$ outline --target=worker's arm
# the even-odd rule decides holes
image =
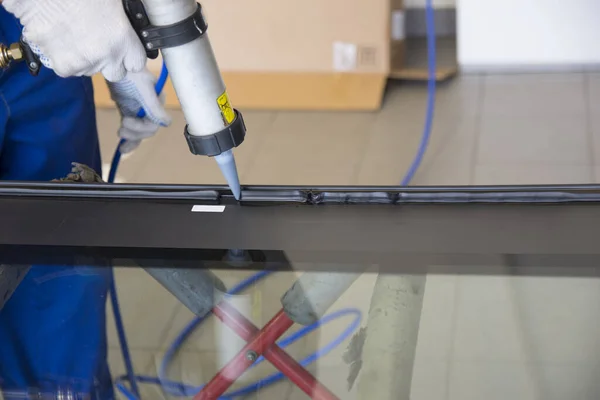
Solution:
[[[108,81],[120,81],[128,71],[141,71],[146,62],[146,53],[141,43],[124,12],[121,0],[0,0],[5,9],[16,16],[24,26],[23,35],[25,39],[40,56],[41,61],[45,66],[53,69],[58,75],[64,77],[90,75],[102,73]]]

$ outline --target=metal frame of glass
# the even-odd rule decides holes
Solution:
[[[0,184],[0,264],[66,264],[96,266],[121,265],[164,266],[194,268],[232,268],[223,261],[228,249],[247,249],[250,259],[242,268],[257,269],[290,269],[289,258],[294,261],[294,269],[350,270],[375,263],[386,273],[542,274],[595,275],[594,269],[600,264],[600,206],[600,186],[462,187],[393,188],[389,187],[246,187],[241,202],[236,202],[226,187],[181,185],[126,185],[4,182]]]
[[[312,398],[334,399],[338,398],[274,343],[295,323],[310,324],[309,318],[318,319],[367,267],[377,265],[380,272],[398,274],[451,273],[597,276],[600,263],[600,248],[597,244],[600,233],[600,186],[474,187],[399,188],[383,187],[246,187],[238,203],[227,188],[216,186],[128,185],[6,182],[0,184],[0,269],[17,272],[14,278],[1,283],[7,287],[5,298],[17,285],[26,265],[30,265],[141,266],[199,317],[211,311],[248,342],[242,350],[196,395],[194,399],[214,398],[223,393],[260,356],[264,356]],[[224,299],[222,283],[206,269],[229,268],[353,272],[344,278],[337,274],[304,274],[304,284],[294,284],[282,298],[282,309],[261,329],[254,326]],[[413,291],[422,298],[424,279]],[[413,313],[410,317],[418,321],[419,314]],[[179,267],[196,269],[172,270]]]

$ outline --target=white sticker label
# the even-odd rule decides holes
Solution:
[[[337,42],[333,42],[333,69],[336,71],[351,71],[356,69],[357,65],[357,46],[351,43]]]
[[[397,10],[392,12],[392,19],[391,28],[392,30],[391,35],[393,40],[405,40],[405,15],[404,11]]]
[[[194,205],[191,211],[194,212],[201,212],[216,213],[220,213],[224,212],[225,208],[225,205]]]

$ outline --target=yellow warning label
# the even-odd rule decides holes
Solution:
[[[218,97],[217,102],[221,111],[224,120],[227,124],[231,124],[235,118],[235,113],[230,103],[227,92],[225,92],[220,96]]]

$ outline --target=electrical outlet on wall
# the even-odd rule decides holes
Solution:
[[[344,72],[353,71],[359,69],[368,69],[377,68],[379,55],[377,46],[359,45],[353,43],[339,42],[335,42],[333,46],[333,70]]]
[[[344,42],[334,42],[333,47],[333,69],[336,71],[352,71],[357,68],[358,48],[356,44]]]

